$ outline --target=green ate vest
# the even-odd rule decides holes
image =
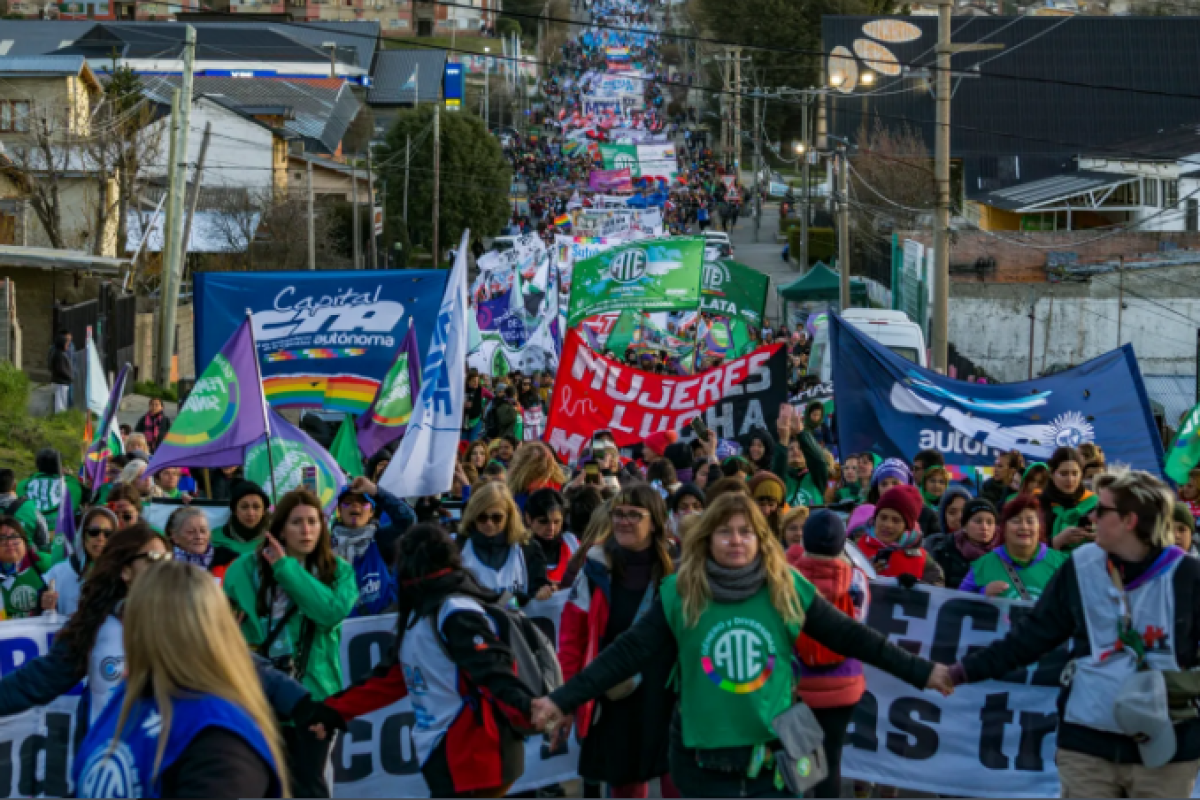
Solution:
[[[1024,568],[1014,564],[1014,568],[1032,599],[1039,597],[1054,574],[1069,558],[1068,554],[1048,548],[1044,558]],[[1009,588],[1001,597],[1011,599],[1020,599],[1020,595],[1013,586],[1000,556],[994,550],[977,559],[972,565],[976,584],[982,588],[994,581],[1003,581],[1009,584]]]
[[[81,507],[82,489],[78,480],[74,475],[54,476],[38,473],[23,481],[18,486],[18,494],[31,500],[42,514],[51,530],[56,527],[57,513],[62,500],[62,483],[64,482],[71,496],[72,508],[78,511]]]
[[[810,472],[806,472],[804,476],[798,480],[793,475],[789,469],[785,481],[786,491],[785,502],[792,507],[802,506],[811,507],[824,505],[824,498],[823,491],[815,485]]]
[[[212,532],[211,543],[214,547],[223,547],[241,555],[252,553],[262,540],[261,536],[250,541],[245,542],[230,535],[227,524]]]
[[[4,606],[4,618],[8,620],[27,618],[35,615],[38,610],[41,591],[46,588],[43,579],[36,569],[30,567],[13,577],[0,581],[0,593]]]
[[[665,614],[678,645],[683,745],[689,748],[708,749],[753,746],[778,739],[771,726],[773,720],[793,704],[794,679],[791,658],[802,625],[785,623],[771,604],[766,585],[750,599],[737,603],[710,603],[694,627],[685,625],[682,603],[676,589],[676,575],[669,576],[662,584],[662,600]],[[804,610],[808,609],[815,595],[814,586],[796,572],[792,576]]]

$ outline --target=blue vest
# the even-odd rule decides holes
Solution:
[[[116,747],[109,753],[126,691],[124,684],[112,697],[80,746],[74,762],[75,796],[83,798],[154,798],[162,796],[161,777],[180,757],[194,738],[208,727],[218,727],[233,732],[245,740],[272,769],[277,769],[263,734],[247,714],[230,702],[210,696],[174,700],[172,724],[158,775],[152,774],[162,722],[154,700],[142,700],[133,707]],[[281,797],[281,787],[277,775],[272,783],[270,797]]]
[[[376,543],[372,541],[362,556],[353,565],[360,598],[349,616],[353,617],[383,614],[386,610],[397,602],[397,586],[395,577],[382,557]]]

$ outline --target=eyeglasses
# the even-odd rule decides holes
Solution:
[[[476,518],[480,522],[488,522],[497,526],[501,525],[506,521],[507,515],[504,513],[493,513],[489,514],[481,514]]]
[[[107,539],[115,533],[111,529],[95,526],[84,528],[83,532],[86,537],[92,538],[102,536]]]
[[[154,563],[162,561],[169,561],[173,559],[172,553],[163,551],[149,551],[137,555],[130,559],[130,564],[142,559],[146,559]]]
[[[13,535],[6,535],[0,536],[0,545],[6,544],[19,541],[23,538],[19,535],[11,534]]]
[[[757,538],[757,534],[753,531],[730,531],[715,532],[713,537],[723,542],[729,542],[735,539],[742,539],[749,540]]]
[[[631,510],[627,511],[619,510],[614,510],[611,515],[613,521],[620,523],[637,523],[644,519],[650,513],[643,510]]]
[[[1110,512],[1117,513],[1119,516],[1122,512],[1118,508],[1101,504],[1098,503],[1094,511],[1095,517],[1098,519],[1102,518],[1105,514]]]

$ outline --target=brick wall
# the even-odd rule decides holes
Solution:
[[[1046,282],[1047,253],[1077,253],[1079,263],[1108,261],[1120,257],[1131,258],[1159,253],[1165,242],[1179,249],[1200,250],[1200,233],[1172,232],[1132,232],[1105,236],[1103,231],[1084,231],[1066,232],[1026,232],[1007,231],[992,235],[979,231],[958,231],[953,233],[950,258],[952,282],[1023,283]],[[899,233],[899,240],[910,239],[932,246],[932,237],[928,231],[911,233]],[[990,260],[995,263],[994,269],[972,270],[977,263]]]

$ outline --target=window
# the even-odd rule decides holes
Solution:
[[[0,101],[0,131],[13,131],[13,122],[12,105],[7,102]]]
[[[30,121],[31,111],[31,104],[27,101],[14,101],[12,104],[13,125],[12,130],[19,132],[29,132],[31,125]]]
[[[1143,181],[1143,206],[1156,207],[1159,205],[1159,180],[1151,178],[1145,178]]]
[[[1177,206],[1179,202],[1178,180],[1162,180],[1164,194],[1162,208],[1173,208]]]

